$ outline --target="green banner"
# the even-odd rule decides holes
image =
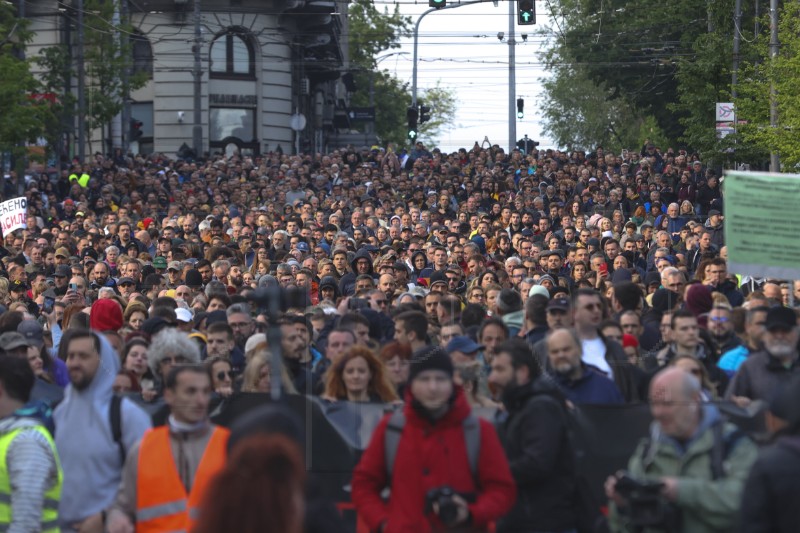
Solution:
[[[800,206],[800,175],[751,172],[727,171],[723,182],[725,242],[728,252],[729,272],[761,278],[772,278],[786,280],[800,279],[800,230],[794,221]]]

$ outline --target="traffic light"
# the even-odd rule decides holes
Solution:
[[[518,98],[516,102],[517,106],[517,118],[519,119],[523,119],[524,115],[524,99],[522,98]]]
[[[429,7],[433,8],[440,9],[446,6],[446,0],[429,0]]]
[[[419,110],[419,123],[421,124],[429,121],[431,117],[430,114],[431,110],[430,106],[420,105]]]
[[[518,25],[534,25],[536,20],[534,0],[517,0],[518,14]]]
[[[418,135],[418,120],[419,114],[417,106],[410,106],[407,110],[408,132],[408,137],[411,142],[415,141]]]
[[[133,142],[134,141],[138,141],[143,135],[142,127],[143,123],[133,118],[130,121],[129,141]]]

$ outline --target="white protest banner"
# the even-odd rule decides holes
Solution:
[[[27,228],[27,199],[23,197],[8,200],[0,203],[0,229],[4,237],[15,230],[22,228]]]

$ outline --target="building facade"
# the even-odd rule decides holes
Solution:
[[[262,153],[280,148],[284,152],[326,149],[328,137],[335,134],[334,117],[346,107],[346,91],[340,79],[347,69],[346,23],[346,2],[329,0],[120,0],[123,20],[128,16],[133,30],[127,36],[134,69],[148,78],[144,86],[130,93],[129,107],[102,132],[93,132],[87,154],[129,144],[132,152],[174,154],[192,147],[195,124],[195,78],[196,24],[199,20],[200,94],[200,120],[203,152],[223,152]],[[76,0],[72,0],[72,10],[64,9],[62,0],[29,0],[27,11],[35,37],[27,52],[32,59],[46,47],[61,43],[76,49]],[[100,24],[85,11],[84,24]],[[195,16],[194,1],[200,1],[199,19]],[[77,92],[77,83],[72,83],[72,92]],[[138,134],[128,125],[135,124]],[[105,145],[95,140],[105,138]]]

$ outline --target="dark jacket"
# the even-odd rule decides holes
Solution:
[[[798,364],[797,359],[788,369],[777,359],[764,350],[751,354],[741,366],[729,385],[724,398],[729,399],[733,396],[741,396],[756,400],[769,401],[775,392],[793,376],[798,373]]]
[[[606,347],[605,359],[613,370],[614,382],[627,403],[642,401],[646,399],[647,383],[648,379],[645,373],[630,363],[621,345],[615,341],[608,340],[600,335]],[[542,339],[533,348],[534,354],[545,369],[550,370],[550,366],[546,340]]]
[[[502,440],[518,492],[515,506],[497,525],[498,533],[540,531],[557,531],[568,530],[576,526],[577,492],[576,488],[573,451],[569,443],[566,422],[566,408],[563,396],[554,384],[542,377],[531,383],[511,389],[505,393],[503,399],[508,415],[501,429]]]
[[[427,532],[444,530],[443,525],[433,513],[426,513],[425,506],[426,495],[431,489],[447,485],[460,494],[474,497],[469,505],[472,531],[485,531],[489,523],[496,520],[508,512],[516,498],[516,489],[500,442],[492,425],[484,420],[480,420],[480,454],[478,460],[476,481],[470,471],[462,423],[470,413],[470,408],[462,389],[456,388],[452,408],[440,419],[433,423],[414,406],[410,392],[406,393],[404,412],[406,421],[400,438],[391,479],[387,479],[387,467],[385,459],[385,435],[391,414],[383,418],[372,435],[370,443],[353,473],[352,482],[352,500],[360,517],[371,531],[376,531],[381,524],[385,524],[383,533]],[[381,493],[389,485],[392,490],[388,503],[383,500]]]
[[[362,248],[355,255],[351,263],[351,272],[346,273],[341,279],[339,283],[339,290],[343,296],[352,296],[355,291],[355,283],[358,275],[356,266],[358,259],[366,258],[369,262],[368,274],[373,276],[373,260],[370,254],[367,250]]]
[[[582,364],[583,370],[582,376],[576,380],[572,380],[557,374],[553,376],[560,389],[573,404],[624,404],[624,399],[614,382],[604,375],[595,370],[591,365]]]
[[[762,449],[750,472],[742,498],[739,530],[743,533],[792,533],[800,531],[800,508],[797,504],[797,495],[800,491],[800,436],[794,435],[780,437],[771,445]]]
[[[733,281],[729,280],[726,280],[715,288],[711,287],[713,292],[719,292],[727,298],[732,307],[740,307],[744,302],[744,296]]]

